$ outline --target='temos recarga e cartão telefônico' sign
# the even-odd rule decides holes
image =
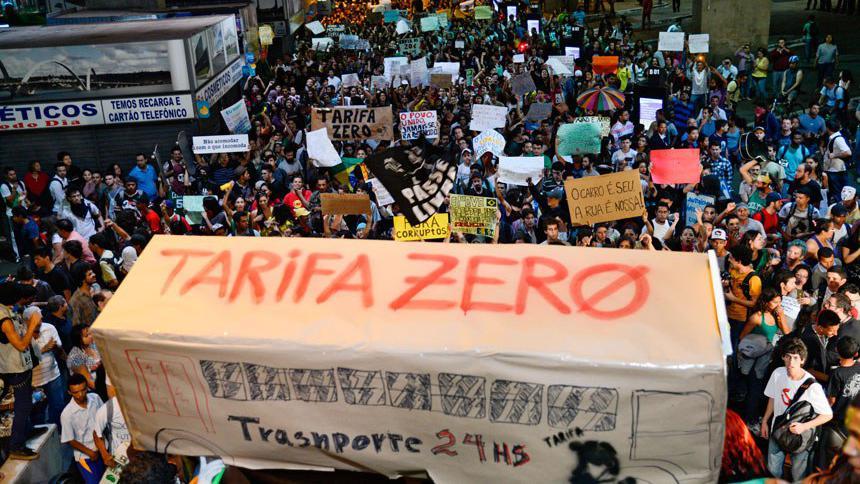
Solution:
[[[191,95],[179,95],[148,96],[101,100],[46,103],[26,105],[12,105],[0,107],[0,131],[70,127],[141,122],[152,122],[191,119],[194,117]]]

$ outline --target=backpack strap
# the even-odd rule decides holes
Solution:
[[[807,378],[804,382],[798,389],[795,394],[788,406],[786,407],[786,411],[789,409],[802,398],[803,395],[810,386],[815,383],[814,378]]]
[[[747,299],[751,299],[750,284],[751,279],[756,275],[755,271],[752,271],[746,275],[741,284],[741,289],[744,295]]]

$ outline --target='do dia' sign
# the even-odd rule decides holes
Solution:
[[[282,468],[293,464],[344,469],[370,469],[394,478],[405,469],[426,471],[435,482],[581,482],[591,474],[580,465],[589,448],[597,446],[618,458],[611,480],[643,482],[717,482],[724,431],[726,393],[723,355],[712,276],[718,281],[707,255],[572,247],[453,244],[317,239],[211,237],[204,240],[156,235],[92,329],[136,447],[183,455],[220,455],[225,464],[254,468]],[[665,345],[667,333],[684,344]],[[288,322],[271,318],[272,314],[288,315]]]

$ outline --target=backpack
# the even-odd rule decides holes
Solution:
[[[771,436],[781,450],[786,453],[795,453],[809,449],[815,439],[815,429],[810,429],[800,434],[794,434],[788,429],[792,423],[805,423],[814,419],[817,415],[809,402],[799,400],[808,388],[816,381],[812,378],[808,378],[798,389],[784,413],[775,419]]]
[[[124,278],[125,274],[122,270],[122,265],[123,261],[121,257],[108,257],[103,254],[99,260],[99,264],[103,261],[108,263],[112,269],[116,277],[118,282],[122,282]],[[103,284],[106,282],[101,279],[103,278],[101,270],[98,270],[98,276],[99,282]]]

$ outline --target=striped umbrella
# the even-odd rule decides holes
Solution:
[[[583,109],[595,112],[604,111],[611,111],[623,107],[625,100],[625,95],[616,89],[608,87],[602,88],[593,88],[585,91],[576,98],[577,105]]]

